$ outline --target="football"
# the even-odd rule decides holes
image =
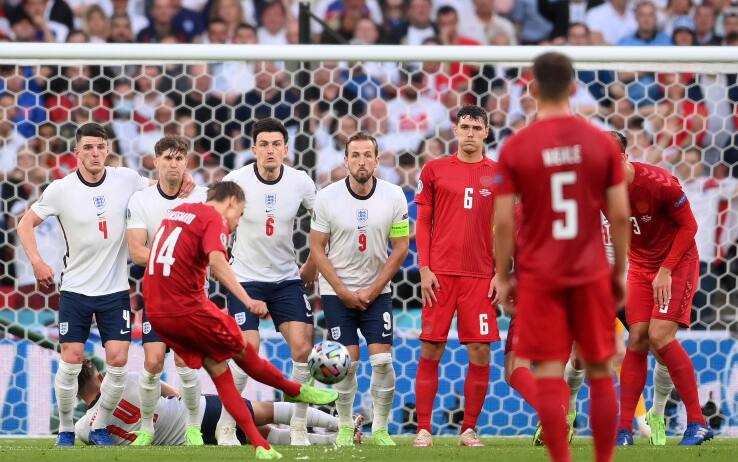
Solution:
[[[339,343],[332,341],[324,341],[314,346],[308,358],[308,367],[313,378],[322,383],[327,384],[334,384],[339,382],[344,379],[348,372],[351,365],[351,361],[349,353],[346,347]]]

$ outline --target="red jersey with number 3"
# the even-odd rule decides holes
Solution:
[[[226,247],[229,232],[222,215],[211,206],[201,203],[181,204],[167,213],[152,241],[149,259],[143,282],[145,305],[147,317],[167,317],[184,316],[202,308],[208,301],[204,286],[210,253],[214,251],[227,252]]]
[[[515,194],[520,196],[522,210],[519,223],[518,247],[516,251],[516,273],[521,280],[552,289],[582,285],[608,274],[609,268],[602,239],[600,210],[604,209],[607,189],[622,182],[624,178],[621,155],[616,143],[609,136],[580,117],[566,116],[536,121],[509,138],[501,152],[495,190],[497,195]]]
[[[439,274],[485,278],[491,278],[493,274],[491,224],[494,204],[493,185],[497,169],[497,163],[485,157],[480,162],[471,163],[463,162],[454,155],[429,161],[423,168],[418,184],[415,200],[416,204],[430,206],[432,210],[432,222],[429,266],[434,273]]]
[[[689,208],[688,200],[677,179],[665,170],[658,167],[637,162],[632,162],[635,172],[633,181],[628,188],[631,211],[632,234],[629,255],[630,271],[657,272],[670,251],[679,227],[673,216],[684,211],[685,207]],[[680,261],[694,261],[699,257],[694,239]]]

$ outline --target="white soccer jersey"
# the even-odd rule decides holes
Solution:
[[[127,229],[146,229],[149,244],[158,229],[165,214],[169,211],[183,203],[194,203],[205,202],[207,197],[207,188],[198,186],[192,192],[187,198],[181,198],[177,196],[167,196],[161,189],[158,183],[143,190],[137,192],[131,197],[128,205],[127,224]]]
[[[118,445],[129,445],[135,438],[134,432],[140,430],[141,425],[140,402],[138,374],[132,373],[128,375],[121,400],[109,420],[107,428],[110,433],[113,444]],[[160,397],[155,409],[154,420],[154,445],[181,445],[185,443],[184,435],[186,430],[188,410],[180,398],[174,397]],[[75,435],[85,443],[89,443],[89,434],[99,408],[99,403],[95,403],[75,425]],[[200,396],[199,421],[202,421],[205,410],[205,396]]]
[[[51,183],[31,209],[43,220],[53,216],[58,217],[66,242],[66,251],[60,289],[89,296],[105,295],[129,289],[127,267],[128,251],[125,237],[127,204],[133,193],[148,186],[149,181],[133,170],[126,168],[106,167],[102,180],[95,184],[87,183],[78,171]]]
[[[333,183],[320,191],[317,195],[311,228],[317,231],[330,234],[327,250],[327,255],[338,276],[348,289],[353,291],[368,287],[378,275],[388,259],[388,240],[395,229],[399,236],[408,236],[408,210],[406,198],[400,187],[386,181],[375,178],[374,188],[367,197],[356,196],[350,189],[348,179]],[[335,295],[335,291],[321,273],[319,285],[321,295]],[[391,292],[389,282],[381,293]]]
[[[235,181],[244,191],[246,199],[246,208],[238,226],[233,251],[232,268],[239,282],[278,282],[299,278],[293,241],[294,222],[300,205],[312,211],[315,200],[315,185],[305,172],[284,165],[279,177],[273,181],[267,181],[258,174],[255,162],[232,172],[224,177],[224,181]]]

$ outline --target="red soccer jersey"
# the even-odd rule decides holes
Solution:
[[[201,308],[208,301],[204,286],[210,253],[216,251],[227,252],[226,245],[229,232],[221,215],[213,207],[200,203],[190,203],[180,205],[167,213],[153,240],[150,251],[149,261],[144,275],[143,286],[146,313],[148,317],[170,317],[187,315]]]
[[[606,189],[623,182],[623,168],[619,149],[611,138],[580,117],[568,116],[546,119],[534,122],[508,139],[501,152],[496,187],[496,194],[516,194],[520,196],[522,209],[516,253],[516,272],[521,280],[554,289],[585,284],[609,273],[602,237],[600,211],[604,208]]]
[[[495,162],[485,157],[480,162],[472,163],[463,162],[454,155],[427,162],[422,170],[415,200],[417,204],[430,206],[433,212],[432,221],[429,266],[434,273],[440,274],[486,278],[491,278],[493,273],[491,224],[494,202],[492,191],[497,166]]]
[[[673,217],[688,205],[688,201],[677,179],[662,168],[633,161],[635,172],[633,181],[628,188],[631,211],[630,219],[633,227],[629,256],[630,271],[657,272],[670,251],[679,227]],[[691,244],[683,256],[681,261],[695,261],[698,257],[696,244],[693,239]]]

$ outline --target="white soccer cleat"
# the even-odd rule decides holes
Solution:
[[[642,437],[647,438],[651,438],[651,428],[647,425],[646,415],[636,417],[637,427],[637,431]]]
[[[419,448],[428,447],[433,447],[432,437],[431,433],[424,429],[421,429],[417,434],[414,442],[413,447]]]
[[[474,429],[469,428],[463,432],[460,436],[459,441],[459,446],[472,447],[484,447],[485,445],[479,439]]]
[[[290,446],[310,446],[311,444],[309,440],[307,430],[305,429],[290,428]]]
[[[224,426],[217,425],[215,435],[219,446],[242,446],[236,435],[236,427],[233,425],[222,425]]]

